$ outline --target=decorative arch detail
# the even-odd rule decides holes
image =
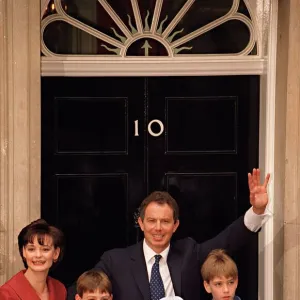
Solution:
[[[177,11],[171,18],[168,14],[168,1],[160,0],[143,2],[152,3],[153,8],[146,8],[137,0],[121,0],[131,5],[131,13],[125,17],[114,9],[113,4],[121,1],[115,0],[95,0],[95,5],[100,6],[109,21],[107,28],[98,28],[96,24],[91,24],[82,18],[75,18],[68,6],[68,0],[42,0],[41,25],[41,47],[42,55],[49,57],[62,57],[68,55],[103,56],[126,58],[130,56],[144,57],[149,56],[166,56],[170,58],[187,56],[189,57],[215,55],[231,55],[240,56],[257,55],[259,45],[258,31],[249,5],[246,0],[213,0],[215,7],[219,3],[226,2],[227,6],[220,7],[220,11],[229,8],[226,12],[220,14],[216,18],[203,23],[195,18],[189,18],[192,11],[198,9],[200,13],[204,13],[205,7],[200,7],[196,0],[178,0]],[[62,44],[68,42],[66,33],[59,41],[59,34],[63,35],[63,28],[76,31],[77,35],[82,34],[89,37],[94,46],[94,51],[89,53],[68,51],[66,46],[63,50]],[[241,36],[236,36],[234,29],[240,26]],[[132,49],[134,44],[137,49]],[[142,40],[142,44],[137,42]],[[194,24],[191,20],[195,19]],[[217,36],[224,37],[221,39]]]

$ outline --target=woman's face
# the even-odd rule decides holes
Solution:
[[[48,272],[54,261],[58,259],[60,251],[59,247],[55,249],[53,244],[53,240],[51,236],[45,235],[43,245],[39,244],[37,236],[35,236],[32,243],[28,243],[27,245],[23,247],[23,256],[25,259],[29,269],[35,272],[42,272],[46,271]]]

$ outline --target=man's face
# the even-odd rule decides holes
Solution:
[[[145,240],[147,244],[151,249],[157,253],[161,253],[162,251],[166,249],[174,232],[175,232],[179,225],[179,219],[174,223],[173,213],[173,209],[167,204],[159,204],[155,202],[151,202],[145,209],[145,213],[144,220],[140,218],[138,220],[141,229],[144,233]]]
[[[231,277],[227,278],[223,276],[219,277],[214,277],[208,284],[205,280],[204,285],[204,286],[207,292],[212,294],[213,298],[213,300],[233,300],[234,298],[236,289],[238,284],[238,280],[237,278],[235,279]]]

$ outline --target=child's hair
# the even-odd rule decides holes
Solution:
[[[214,277],[218,277],[225,276],[226,278],[231,277],[235,279],[238,277],[238,272],[237,267],[235,263],[232,259],[231,257],[226,254],[225,250],[221,249],[217,249],[210,252],[201,268],[201,273],[203,280],[209,283]]]
[[[92,270],[90,270],[85,272],[78,278],[76,287],[77,291],[77,294],[81,297],[83,297],[83,294],[87,292],[94,292],[98,290],[103,293],[104,292],[108,292],[106,293],[112,294],[112,286],[110,281],[108,277],[104,272]]]

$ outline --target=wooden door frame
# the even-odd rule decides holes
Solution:
[[[63,58],[51,57],[42,57],[41,62],[41,76],[73,76],[77,77],[94,76],[208,76],[235,75],[260,75],[260,133],[259,166],[261,170],[269,172],[274,175],[269,185],[269,196],[271,200],[269,207],[269,211],[274,211],[274,203],[276,196],[274,192],[275,151],[276,146],[275,135],[275,119],[276,73],[278,0],[273,0],[270,6],[268,25],[268,35],[266,38],[266,52],[260,57],[238,57],[234,56],[214,57],[207,57],[188,59],[173,61],[164,58],[130,59],[126,61],[108,60],[104,61],[93,57],[90,58],[82,56],[82,58],[69,56]],[[273,299],[274,267],[274,250],[273,239],[275,234],[274,229],[274,217],[266,223],[259,236],[259,299]],[[47,0],[41,0],[41,8],[43,9]]]

